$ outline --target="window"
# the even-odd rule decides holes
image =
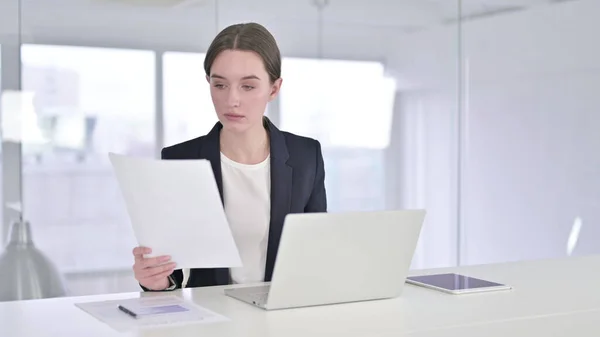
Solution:
[[[287,58],[283,62],[283,83],[281,95],[281,129],[317,139],[322,143],[326,170],[326,183],[328,191],[329,210],[334,211],[361,210],[373,210],[385,208],[385,161],[384,150],[389,146],[395,87],[395,81],[385,78],[383,65],[375,62]]]
[[[167,146],[198,137],[209,132],[218,120],[216,116],[210,95],[210,88],[205,76],[203,65],[205,54],[193,53],[169,52],[163,55],[164,105],[164,116],[165,126],[164,139]]]
[[[136,244],[125,207],[107,155],[108,151],[131,155],[153,156],[155,149],[154,116],[155,96],[154,52],[146,51],[39,45],[23,45],[22,50],[23,91],[29,93],[38,129],[43,141],[24,147],[23,156],[24,214],[31,222],[35,243],[51,257],[63,272],[131,268],[131,250]]]

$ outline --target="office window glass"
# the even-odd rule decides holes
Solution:
[[[570,256],[600,253],[600,132],[600,45],[598,41],[600,2],[592,0],[540,4],[501,15],[492,15],[463,25],[467,85],[468,93],[465,110],[465,125],[463,211],[463,253],[465,263],[474,264]]]
[[[383,65],[377,62],[286,58],[283,62],[283,84],[281,92],[281,129],[317,139],[322,143],[326,168],[329,209],[333,211],[386,209],[385,170],[385,150],[390,143],[391,123],[394,100],[395,82],[385,77]]]
[[[164,135],[165,145],[171,145],[200,136],[208,132],[216,124],[217,119],[209,92],[210,88],[205,76],[203,65],[205,54],[194,53],[168,52],[163,55],[164,129]]]
[[[35,243],[54,261],[65,275],[110,270],[131,270],[132,261],[131,250],[136,244],[125,207],[107,155],[112,152],[135,156],[152,157],[155,151],[155,63],[154,53],[149,51],[42,45],[22,45],[22,72],[23,90],[31,107],[29,117],[24,120],[32,138],[23,148],[24,215],[31,222]]]

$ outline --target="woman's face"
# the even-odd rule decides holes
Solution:
[[[281,78],[274,83],[271,83],[261,57],[252,51],[227,50],[220,53],[213,62],[211,69],[211,75],[206,77],[210,84],[210,90],[212,99],[218,118],[225,129],[237,132],[243,132],[258,125],[262,126],[262,119],[267,103],[274,99],[278,93],[281,85]]]

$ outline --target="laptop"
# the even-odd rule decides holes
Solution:
[[[401,295],[406,281],[426,213],[422,210],[402,210],[397,211],[330,213],[312,213],[290,214],[286,217],[271,282],[255,286],[245,286],[225,289],[225,295],[266,310],[283,309],[393,298]]]

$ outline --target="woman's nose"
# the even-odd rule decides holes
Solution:
[[[235,107],[239,106],[239,95],[238,91],[234,88],[232,88],[229,90],[228,97],[228,102],[229,106],[231,106]]]

